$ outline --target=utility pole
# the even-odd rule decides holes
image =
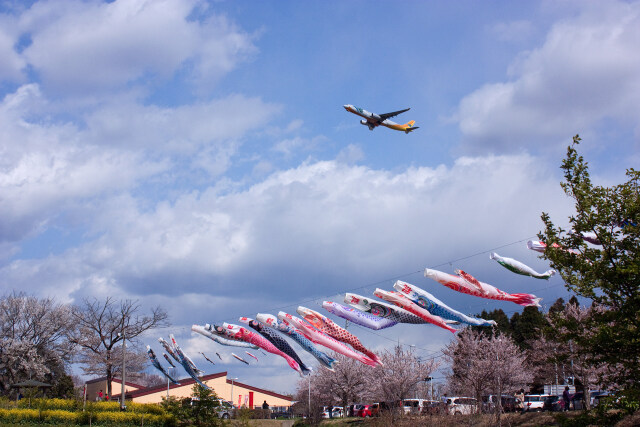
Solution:
[[[238,379],[237,377],[233,378],[227,379],[231,381],[231,403],[233,407],[233,391],[234,381]]]
[[[167,401],[168,401],[170,394],[170,381],[167,377]],[[168,367],[167,370],[169,373],[169,374],[173,376],[173,373],[175,372],[171,371],[176,369],[172,367]]]
[[[308,416],[309,418],[307,419],[311,419],[311,406],[310,387],[310,383],[311,375],[308,375]]]
[[[126,350],[126,342],[125,329],[123,325],[122,334],[123,341],[122,348],[122,377],[120,403],[120,411],[126,411],[125,398],[125,393],[126,371],[126,362],[125,358]]]

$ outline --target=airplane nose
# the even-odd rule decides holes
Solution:
[[[344,106],[343,104],[343,108],[346,110],[349,110],[350,105],[349,104],[345,104]]]

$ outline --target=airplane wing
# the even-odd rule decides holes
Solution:
[[[380,114],[378,115],[382,121],[400,114],[409,110],[411,109],[409,108],[406,109],[389,113]]]

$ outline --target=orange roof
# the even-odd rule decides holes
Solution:
[[[106,376],[102,377],[101,377],[87,381],[84,383],[89,384],[105,381],[108,380]],[[144,389],[146,387],[129,381],[125,381],[125,385],[128,386],[140,389]],[[121,379],[117,378],[113,377],[115,378],[112,378],[112,382],[120,383],[121,385]]]
[[[237,381],[233,381],[234,385],[275,397],[287,400],[292,400],[292,396],[283,395],[272,391],[263,389],[242,383]],[[134,398],[158,392],[167,390],[167,385],[161,385],[148,388],[145,388],[138,390],[125,393],[129,398]],[[190,377],[178,380],[181,385],[170,384],[168,389],[174,389],[195,384],[195,380]],[[227,376],[227,371],[211,374],[198,378],[203,382],[213,379]],[[227,384],[231,384],[231,380],[226,379]],[[114,398],[120,395],[115,395]]]

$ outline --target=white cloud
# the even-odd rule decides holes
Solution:
[[[604,119],[618,120],[637,127],[640,98],[640,54],[637,48],[640,43],[640,3],[595,2],[586,4],[578,17],[557,22],[550,31],[543,46],[530,52],[524,52],[509,68],[510,81],[486,85],[464,98],[459,104],[458,117],[460,128],[468,144],[466,148],[477,152],[518,150],[526,146],[530,149],[556,143],[558,138],[565,140],[573,134],[591,129]]]
[[[78,202],[132,189],[145,183],[150,178],[166,172],[174,179],[203,171],[209,177],[219,176],[229,168],[232,156],[236,154],[239,144],[238,140],[248,132],[263,125],[279,111],[280,106],[266,104],[259,99],[233,95],[223,99],[173,108],[142,106],[133,102],[108,104],[86,115],[84,123],[77,124],[49,118],[48,111],[54,108],[42,94],[37,84],[29,84],[6,96],[0,103],[0,125],[4,132],[0,144],[0,198],[11,202],[0,204],[0,240],[15,241],[40,230],[51,220]]]
[[[79,137],[82,133],[74,126],[67,123],[57,124],[33,118],[34,112],[42,111],[46,102],[42,97],[37,85],[27,85],[20,88],[13,94],[7,95],[0,104],[0,126],[3,130],[3,136],[0,142],[0,198],[7,202],[0,204],[0,240],[17,240],[32,232],[60,212],[72,201],[130,187],[138,179],[157,173],[166,167],[161,163],[147,160],[139,153],[128,153],[112,148],[101,149],[90,144],[83,144]]]
[[[349,145],[340,151],[336,159],[339,162],[350,164],[355,163],[363,159],[365,155],[361,147],[357,145],[353,144],[349,144]]]
[[[0,15],[0,57],[3,61],[0,61],[0,81],[20,81],[24,78],[22,72],[26,62],[14,49],[17,33],[15,26],[7,16]]]
[[[104,3],[69,0],[61,2],[38,2],[20,16],[21,29],[31,35],[32,44],[24,50],[24,56],[49,87],[59,92],[79,94],[87,90],[107,90],[134,83],[139,79],[167,78],[185,65],[195,80],[213,82],[234,68],[237,63],[255,51],[251,38],[223,17],[214,16],[202,21],[192,20],[192,16],[200,2],[193,0],[169,1],[129,0]]]
[[[140,300],[147,306],[160,304],[169,311],[174,328],[156,332],[157,336],[173,332],[193,356],[198,351],[210,352],[217,347],[192,336],[188,328],[191,323],[235,322],[237,317],[261,311],[294,311],[298,304],[316,307],[309,299],[329,297],[334,300],[340,292],[368,284],[357,292],[369,295],[376,286],[390,286],[392,281],[379,281],[534,235],[541,227],[540,212],[553,205],[552,218],[567,216],[568,203],[551,173],[531,156],[460,157],[451,167],[414,167],[394,173],[335,161],[305,163],[293,169],[276,172],[246,190],[233,190],[233,186],[183,194],[173,202],[162,202],[149,209],[146,202],[124,195],[98,203],[87,213],[92,219],[94,240],[46,259],[18,260],[0,268],[0,281],[34,294],[53,295],[64,301],[90,296],[116,295]],[[232,364],[235,375],[248,375],[259,384],[267,387],[271,375],[281,375],[285,385],[292,389],[297,378],[278,357],[264,357],[268,371],[243,370]],[[484,256],[482,262],[476,259],[456,264],[507,291],[521,291],[522,283],[507,271],[509,281],[496,283],[491,279],[495,265]],[[408,343],[416,333],[436,343],[446,342],[451,334],[442,329],[403,330]],[[400,331],[365,334],[366,345],[380,350],[388,347]],[[473,298],[438,287],[437,292],[447,293],[446,302],[466,312],[481,311],[468,305]],[[424,286],[420,273],[403,279]]]
[[[444,166],[411,168],[396,174],[330,161],[304,164],[296,168],[275,173],[247,190],[221,193],[214,189],[181,195],[174,203],[161,202],[150,211],[132,197],[124,196],[97,204],[90,214],[98,239],[60,257],[59,263],[77,262],[94,268],[93,276],[115,289],[137,295],[191,292],[220,293],[230,283],[244,295],[248,292],[276,295],[294,282],[304,280],[288,292],[291,299],[313,290],[318,280],[359,275],[383,277],[408,265],[414,268],[429,261],[456,258],[464,248],[487,247],[487,242],[500,243],[533,235],[540,228],[539,213],[548,206],[562,206],[563,198],[555,181],[528,156],[504,156],[500,157],[461,158],[450,169]],[[39,286],[28,281],[23,286]],[[268,276],[271,284],[261,283]]]
[[[285,156],[285,158],[289,158],[299,152],[306,152],[314,150],[318,145],[327,140],[327,138],[321,135],[310,138],[305,138],[300,136],[296,136],[292,138],[282,140],[274,145],[273,150]]]
[[[224,98],[169,108],[165,108],[151,105],[141,105],[135,102],[110,103],[87,115],[86,120],[88,131],[87,137],[91,140],[103,145],[142,148],[174,153],[191,154],[204,145],[229,139],[236,139],[264,124],[280,111],[280,106],[263,102],[260,98],[250,98],[240,95],[231,95]]]

